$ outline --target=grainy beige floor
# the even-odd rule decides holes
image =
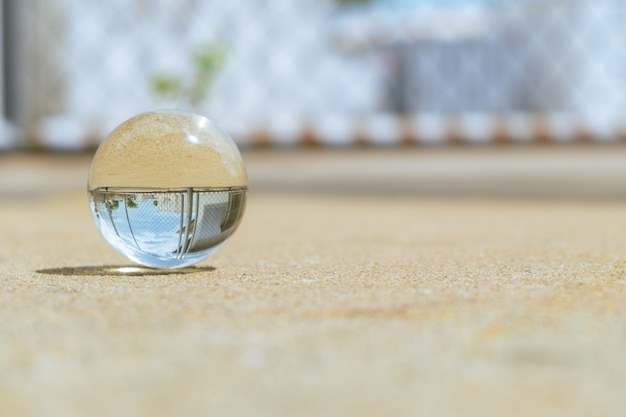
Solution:
[[[83,189],[89,157],[80,156],[0,155],[0,416],[402,416],[407,415],[522,416],[622,416],[626,407],[626,200],[622,186],[626,180],[626,150],[618,147],[546,150],[457,150],[315,153],[246,152],[253,188],[244,222],[230,243],[214,257],[183,274],[122,274],[117,267],[131,265],[106,244],[92,222]]]

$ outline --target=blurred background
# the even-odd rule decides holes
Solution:
[[[92,149],[113,127],[138,113],[156,108],[179,107],[205,114],[227,130],[240,145],[288,146],[302,144],[340,146],[366,143],[372,145],[528,142],[617,142],[626,136],[625,100],[626,84],[626,3],[622,0],[233,0],[2,0],[0,149],[40,148],[59,150]]]

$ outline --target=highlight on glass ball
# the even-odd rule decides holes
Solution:
[[[239,151],[230,137],[206,117],[183,111],[156,111],[138,115],[121,124],[100,145],[92,161],[88,183],[91,210],[95,221],[104,238],[118,251],[136,263],[153,268],[182,268],[202,261],[222,247],[238,227],[245,208],[247,188],[247,174]]]

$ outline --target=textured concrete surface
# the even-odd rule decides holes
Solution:
[[[621,416],[626,408],[626,200],[623,187],[626,176],[626,149],[611,148],[397,151],[244,153],[253,186],[243,226],[221,252],[195,268],[176,273],[135,269],[103,241],[90,218],[85,190],[88,156],[0,155],[0,416],[343,416],[466,415]]]

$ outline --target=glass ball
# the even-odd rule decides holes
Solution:
[[[233,140],[209,119],[189,112],[168,110],[144,113],[130,119],[115,129],[100,145],[92,161],[88,183],[91,211],[97,226],[106,240],[118,251],[136,263],[153,268],[182,268],[202,261],[222,247],[239,225],[245,208],[247,189],[247,175],[242,158]]]

